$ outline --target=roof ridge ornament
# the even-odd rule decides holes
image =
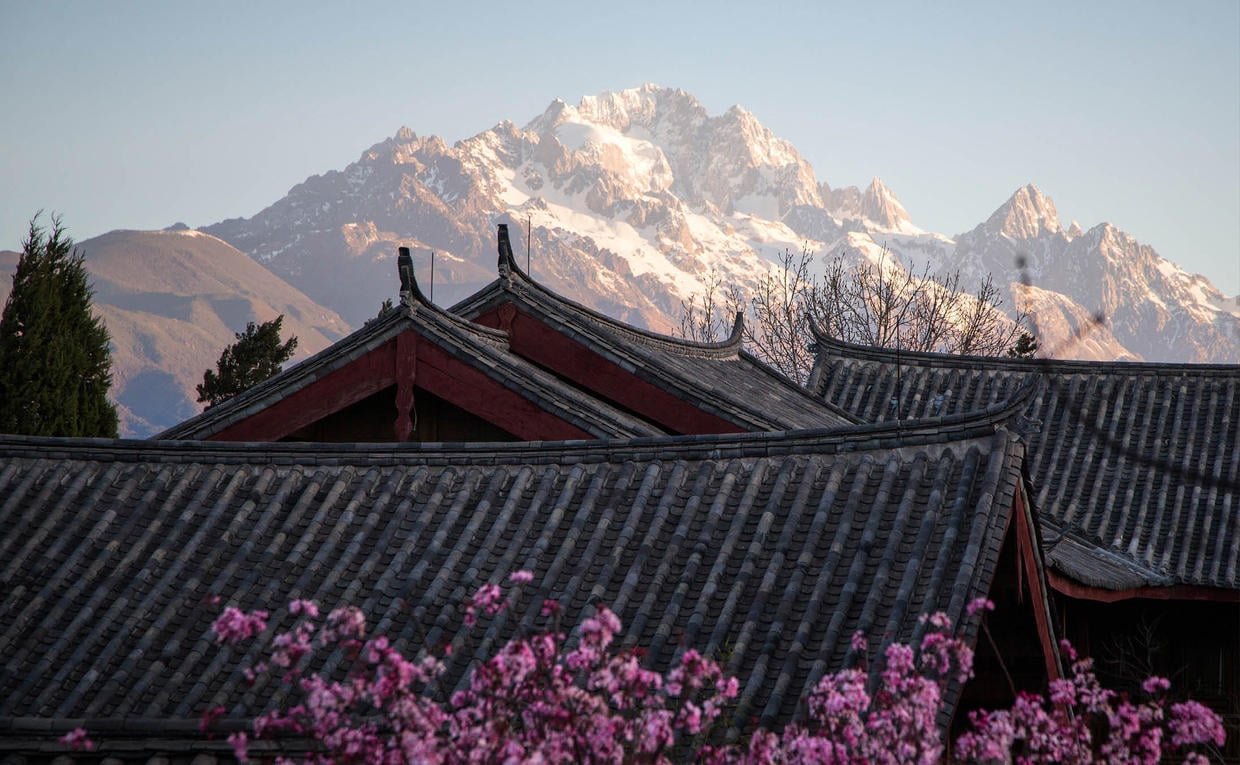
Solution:
[[[428,304],[429,302],[421,292],[417,281],[409,246],[399,246],[398,251],[398,272],[400,280],[400,302],[402,306],[413,307],[417,304]]]
[[[499,223],[497,229],[498,259],[498,271],[501,278],[511,281],[514,275],[521,273],[514,257],[510,242],[508,225],[504,223]]]
[[[811,332],[811,343],[808,350],[812,353],[818,353],[819,347],[823,340],[834,340],[826,330],[820,326],[812,311],[806,311],[805,314],[808,325]]]
[[[735,314],[733,325],[730,333],[728,337],[724,342],[725,345],[735,345],[739,346],[742,341],[744,330],[744,311],[738,310]]]

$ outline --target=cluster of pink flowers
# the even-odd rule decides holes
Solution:
[[[876,687],[870,688],[864,637],[853,636],[854,667],[824,676],[807,699],[807,718],[776,733],[759,729],[745,744],[711,745],[711,730],[738,693],[737,679],[726,677],[715,662],[691,649],[683,651],[678,664],[663,674],[643,668],[637,653],[614,646],[622,622],[602,605],[580,624],[574,644],[555,628],[510,642],[488,661],[474,668],[467,688],[438,703],[426,690],[445,669],[433,654],[411,662],[381,636],[367,637],[363,614],[353,606],[334,610],[316,627],[319,611],[312,601],[293,601],[289,610],[299,621],[274,638],[267,661],[247,670],[247,678],[273,672],[300,689],[300,703],[256,718],[252,733],[259,738],[288,734],[313,740],[318,747],[307,763],[601,763],[697,761],[712,763],[935,763],[945,755],[937,720],[948,683],[966,681],[972,674],[972,651],[951,633],[951,621],[941,613],[924,617],[925,635],[917,647],[894,643],[882,653]],[[958,740],[954,755],[963,762],[1158,762],[1165,756],[1182,752],[1190,763],[1206,761],[1192,747],[1224,741],[1220,718],[1195,701],[1165,706],[1168,681],[1151,677],[1143,686],[1149,699],[1138,704],[1100,686],[1089,661],[1080,659],[1065,645],[1073,662],[1071,677],[1053,682],[1047,698],[1023,693],[1010,710],[972,713],[973,730]],[[234,643],[263,631],[267,614],[228,608],[214,624],[218,642]],[[341,649],[354,668],[343,680],[333,680],[302,670],[311,653]],[[466,603],[466,625],[499,612],[507,605],[500,585],[486,584]],[[247,735],[229,736],[238,759],[248,762]],[[62,740],[77,746],[89,743],[84,731],[75,731]],[[517,572],[508,579],[516,588],[533,579],[528,572]],[[994,605],[981,599],[969,605],[969,616]],[[542,610],[557,625],[558,604],[547,603]]]
[[[256,718],[252,733],[259,738],[288,734],[314,739],[323,749],[308,759],[313,762],[418,763],[531,762],[557,763],[638,761],[668,764],[688,753],[738,691],[735,678],[725,678],[718,664],[688,650],[666,676],[643,668],[635,652],[618,650],[612,645],[622,623],[606,606],[581,623],[576,644],[568,648],[565,635],[552,630],[511,641],[488,661],[474,668],[468,688],[454,693],[447,703],[434,702],[424,689],[444,672],[440,659],[430,655],[410,662],[382,636],[367,637],[361,612],[351,606],[330,612],[321,628],[315,628],[316,605],[295,600],[289,611],[300,618],[291,629],[274,637],[268,659],[247,671],[247,678],[275,670],[300,689],[300,703]],[[354,669],[344,680],[332,680],[299,670],[312,651],[341,649],[354,660]],[[493,616],[507,605],[501,587],[488,583],[466,603],[465,623],[472,627],[481,616]],[[231,608],[216,623],[217,641],[233,643],[241,633],[250,638],[257,622],[241,618]],[[250,739],[242,733],[229,736],[238,759],[247,761]],[[509,579],[516,587],[533,579],[529,572],[516,572]],[[545,604],[543,614],[554,617],[559,609]]]
[[[94,749],[94,742],[90,739],[87,731],[83,728],[79,727],[60,737],[59,741],[73,750],[82,750],[89,751]]]
[[[262,632],[266,627],[266,621],[269,615],[266,611],[255,611],[247,613],[229,605],[213,624],[212,628],[217,637],[217,642],[225,642],[231,644],[235,644],[243,640],[251,638]],[[295,605],[302,601],[294,601]]]
[[[972,712],[970,717],[974,730],[960,737],[955,746],[960,760],[980,762],[1010,761],[1012,752],[1017,752],[1020,763],[1139,763],[1152,765],[1177,752],[1184,751],[1184,762],[1205,764],[1208,760],[1200,752],[1188,750],[1195,745],[1224,744],[1225,734],[1220,717],[1194,700],[1172,705],[1168,716],[1164,697],[1171,684],[1162,677],[1148,677],[1141,686],[1147,698],[1139,703],[1101,686],[1093,670],[1093,660],[1079,657],[1067,641],[1061,644],[1066,656],[1072,661],[1070,677],[1052,681],[1047,697],[1022,692],[1010,710]]]

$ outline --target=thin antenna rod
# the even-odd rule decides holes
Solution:
[[[435,251],[432,250],[431,254],[430,271],[429,301],[433,304],[434,300],[434,275],[435,255]]]
[[[532,213],[527,213],[527,266],[526,273],[530,275],[531,239],[532,241]]]

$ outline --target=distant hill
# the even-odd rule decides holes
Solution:
[[[165,428],[201,410],[194,388],[207,368],[213,367],[221,351],[249,321],[265,321],[283,313],[285,333],[299,336],[298,360],[316,352],[350,331],[340,315],[317,304],[241,252],[213,236],[182,228],[160,231],[115,231],[79,243],[95,290],[94,305],[111,333],[115,379],[111,393],[120,410],[122,435],[142,437]],[[7,299],[19,253],[0,250],[0,301]]]

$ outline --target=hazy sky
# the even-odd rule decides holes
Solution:
[[[30,216],[40,208],[59,211],[77,240],[118,228],[161,228],[180,220],[194,227],[258,212],[310,175],[341,168],[403,125],[455,142],[509,119],[522,126],[558,97],[575,104],[582,95],[652,83],[687,89],[714,115],[737,102],[794,145],[831,186],[863,185],[877,175],[899,196],[917,226],[952,235],[971,229],[1028,181],[1055,200],[1064,224],[1110,221],[1190,270],[1204,273],[1228,294],[1240,293],[1240,2],[1229,0],[999,3],[933,2],[882,3],[630,2],[607,5],[586,2],[318,4],[313,2],[0,2],[0,248],[17,249]]]

